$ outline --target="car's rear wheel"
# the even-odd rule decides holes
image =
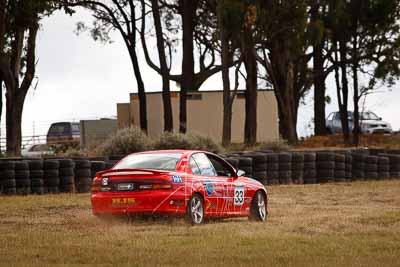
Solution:
[[[188,215],[188,218],[193,225],[198,225],[203,223],[204,221],[204,205],[202,197],[198,194],[194,194],[190,199],[188,205],[187,211]]]
[[[257,191],[254,196],[252,201],[250,215],[249,219],[262,222],[266,220],[267,215],[266,202],[266,198],[264,193],[260,191]]]

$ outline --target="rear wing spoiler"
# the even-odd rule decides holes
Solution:
[[[159,175],[167,173],[169,173],[169,171],[156,170],[150,169],[111,169],[107,170],[101,171],[96,174],[97,177],[101,177],[107,175],[133,175],[137,174],[142,175],[155,175],[159,174]]]

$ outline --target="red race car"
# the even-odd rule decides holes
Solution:
[[[234,169],[231,165],[215,154],[203,151],[172,150],[135,153],[127,156],[120,161],[111,169],[97,173],[92,185],[92,193],[91,198],[92,208],[94,215],[111,214],[156,214],[186,216],[194,224],[202,224],[205,218],[247,217],[260,221],[265,221],[267,216],[267,191],[261,183],[253,179],[245,177],[243,171]]]

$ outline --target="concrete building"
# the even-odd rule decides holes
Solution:
[[[194,133],[209,137],[217,142],[221,142],[222,138],[223,106],[223,96],[222,91],[201,91],[188,93],[187,102],[187,128],[189,133]],[[258,95],[258,101],[257,138],[258,142],[263,142],[274,141],[279,139],[277,103],[273,91],[269,90],[259,90]],[[151,92],[147,94],[147,107],[148,133],[150,137],[155,138],[159,137],[163,130],[163,109],[162,96],[160,92]],[[135,125],[139,126],[139,99],[135,92],[130,95],[130,102],[117,104],[118,127],[123,128],[131,125]],[[239,91],[233,105],[232,132],[232,142],[237,143],[243,142],[244,138],[245,104],[244,91]],[[175,131],[179,131],[179,92],[171,92],[171,98]]]

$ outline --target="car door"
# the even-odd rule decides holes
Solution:
[[[248,204],[248,198],[250,193],[245,183],[242,178],[238,178],[233,168],[223,160],[215,155],[211,154],[207,154],[217,173],[218,177],[222,178],[225,182],[224,189],[224,200],[223,205],[220,212],[225,215],[240,215],[246,213],[247,208]]]
[[[204,196],[206,213],[212,215],[220,215],[225,206],[225,196],[226,178],[218,176],[216,171],[214,167],[211,163],[208,157],[203,153],[194,153],[189,160],[189,163],[192,170],[192,173],[201,179],[203,183],[204,187]]]

